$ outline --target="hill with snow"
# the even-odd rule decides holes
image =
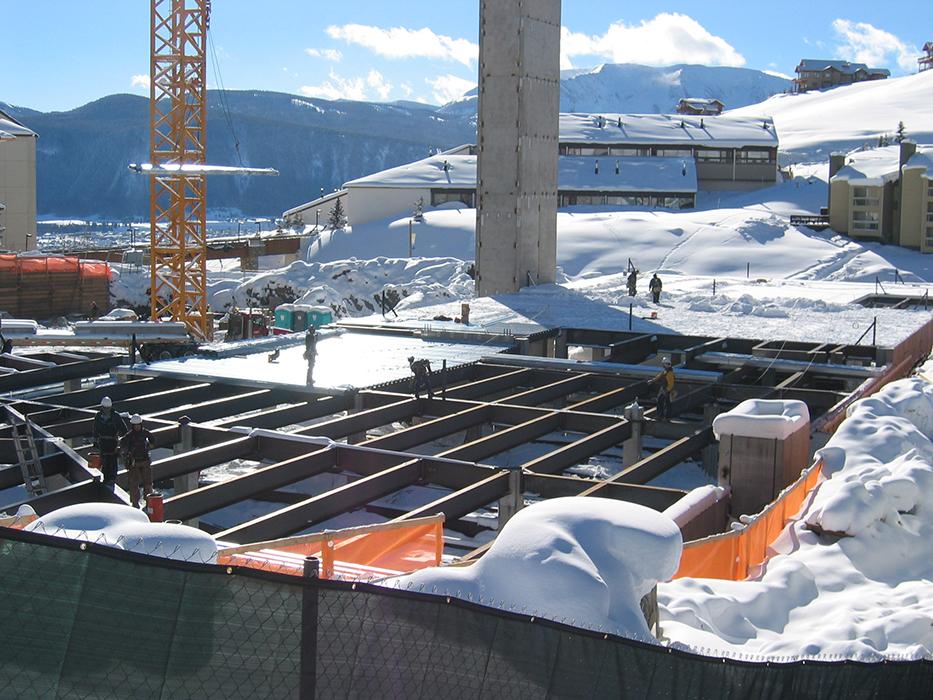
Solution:
[[[865,82],[823,91],[776,95],[759,104],[729,111],[732,115],[773,116],[785,162],[827,162],[832,151],[848,151],[865,146],[877,146],[879,136],[893,136],[900,121],[904,123],[908,137],[920,143],[933,143],[933,70],[922,73],[880,81]]]
[[[560,107],[563,112],[660,113],[672,113],[681,98],[714,98],[723,101],[727,108],[737,108],[762,102],[770,96],[788,91],[793,85],[788,79],[745,68],[693,65],[678,65],[659,67],[634,64],[604,64],[592,69],[574,69],[562,71]],[[474,89],[461,98],[446,105],[439,110],[442,114],[475,117],[477,105],[477,91]]]

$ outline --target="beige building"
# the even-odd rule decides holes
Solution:
[[[871,240],[899,245],[928,253],[933,252],[933,146],[918,146],[910,141],[898,145],[847,154],[832,154],[830,162],[830,225],[836,231],[860,240]]]
[[[889,70],[881,68],[871,68],[862,63],[853,63],[843,60],[803,59],[795,69],[797,76],[794,80],[794,87],[796,92],[800,93],[812,90],[822,90],[860,82],[886,79],[891,76]]]
[[[36,134],[5,113],[0,110],[0,206],[0,250],[19,251],[34,249],[36,245]]]

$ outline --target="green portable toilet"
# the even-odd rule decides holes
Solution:
[[[333,312],[329,307],[323,306],[313,306],[308,309],[307,314],[309,328],[312,324],[316,328],[333,323]]]
[[[295,328],[294,321],[294,304],[282,304],[275,309],[274,316],[274,324],[276,328],[291,330],[304,330]]]

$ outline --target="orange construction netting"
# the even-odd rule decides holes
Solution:
[[[439,565],[443,551],[443,515],[431,517],[307,535],[219,550],[218,564],[243,566],[302,576],[305,557],[317,557],[320,561],[319,578],[349,580],[372,580]]]
[[[78,273],[83,277],[105,277],[110,279],[111,273],[109,265],[104,262],[93,262],[83,261],[75,257],[47,256],[22,256],[11,254],[2,254],[0,258],[0,272],[4,272],[16,274],[39,274]]]
[[[674,577],[711,578],[734,580],[745,580],[751,570],[763,563],[768,558],[768,549],[791,519],[798,513],[807,497],[822,479],[822,462],[818,461],[809,468],[773,502],[741,529],[685,543],[679,568]]]

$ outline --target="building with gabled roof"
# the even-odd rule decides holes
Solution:
[[[814,90],[821,90],[866,81],[885,79],[890,77],[890,71],[882,68],[869,68],[866,64],[837,59],[803,59],[795,69],[797,76],[794,80],[795,91],[799,93]]]
[[[933,69],[933,42],[926,42],[923,47],[924,55],[918,58],[919,69],[920,73],[926,70]]]
[[[676,113],[684,115],[715,116],[721,115],[724,110],[725,106],[723,102],[717,99],[699,98],[681,98],[676,108]]]

